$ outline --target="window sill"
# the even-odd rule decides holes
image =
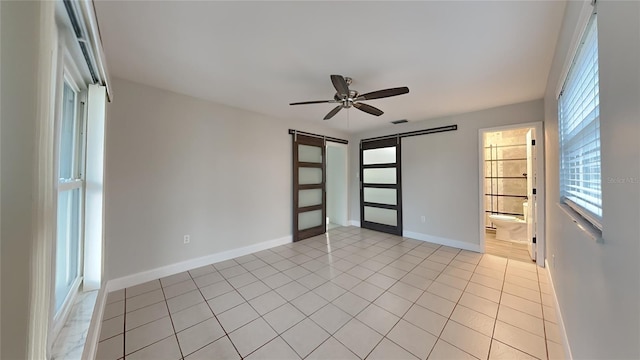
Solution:
[[[565,204],[561,203],[557,203],[558,207],[566,214],[577,227],[587,235],[593,239],[598,243],[604,243],[604,240],[602,236],[602,231],[595,226],[580,215],[569,206]]]

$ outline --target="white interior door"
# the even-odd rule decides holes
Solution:
[[[535,129],[530,129],[526,135],[526,141],[527,145],[526,149],[527,161],[527,186],[528,206],[526,210],[527,222],[527,235],[528,251],[532,260],[536,260],[536,221],[537,223],[536,216],[537,195],[535,190],[536,186],[536,154],[534,146],[535,146]]]

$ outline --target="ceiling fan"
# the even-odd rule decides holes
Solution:
[[[409,92],[408,87],[398,87],[375,91],[363,94],[359,94],[357,90],[350,90],[349,86],[352,82],[351,78],[340,75],[331,75],[330,77],[334,87],[337,91],[332,100],[323,100],[299,102],[290,103],[290,105],[319,104],[317,103],[337,103],[339,104],[324,117],[324,120],[329,120],[343,108],[347,109],[353,106],[358,109],[367,113],[377,116],[383,115],[383,111],[377,108],[361,102],[363,100],[370,100],[395,96],[405,94]]]

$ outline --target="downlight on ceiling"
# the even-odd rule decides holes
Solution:
[[[406,123],[409,121],[405,119],[402,119],[400,120],[391,121],[392,124],[399,124]]]

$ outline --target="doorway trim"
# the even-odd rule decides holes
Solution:
[[[543,122],[530,122],[528,123],[523,123],[486,128],[479,129],[478,140],[478,163],[479,167],[478,186],[479,208],[478,207],[479,221],[480,251],[485,254],[485,214],[484,177],[484,134],[493,132],[525,128],[530,128],[534,129],[536,142],[535,149],[537,161],[536,164],[536,193],[537,197],[536,216],[537,221],[536,228],[536,264],[541,267],[545,267],[545,250],[546,246],[545,231],[545,178],[544,171],[545,167],[544,148],[544,126]]]

